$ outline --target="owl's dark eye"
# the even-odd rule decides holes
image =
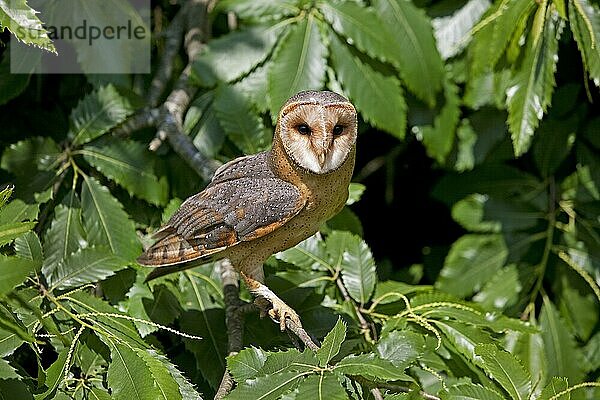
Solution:
[[[304,135],[308,135],[312,132],[311,131],[310,127],[306,124],[301,124],[296,127],[296,128],[300,134]]]
[[[344,129],[344,126],[338,124],[334,126],[333,130],[333,134],[336,136],[341,135]]]

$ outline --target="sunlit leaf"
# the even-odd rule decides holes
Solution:
[[[20,41],[26,44],[35,46],[53,53],[57,52],[41,20],[36,16],[37,12],[28,5],[26,0],[12,0],[0,2],[0,32],[7,28]]]
[[[480,289],[505,263],[508,253],[503,237],[499,234],[481,235],[469,234],[463,236],[453,244],[444,264],[436,285],[440,289],[461,296],[466,296]]]
[[[258,373],[265,363],[267,356],[264,351],[254,347],[248,347],[233,355],[227,356],[227,366],[234,379],[238,382],[242,382],[246,380],[257,376]]]
[[[335,365],[334,370],[340,373],[352,375],[364,375],[376,380],[407,380],[407,375],[403,374],[403,369],[397,367],[389,361],[380,358],[371,353],[370,354],[350,355],[346,357]]]
[[[66,258],[59,268],[47,275],[47,279],[52,288],[63,289],[79,286],[88,283],[96,282],[105,279],[126,266],[128,262],[111,253],[109,249],[105,247],[91,247],[78,250]]]
[[[540,317],[540,329],[542,333],[546,358],[546,369],[548,376],[555,376],[566,377],[571,385],[580,381],[583,376],[581,365],[578,361],[579,353],[575,346],[575,342],[573,336],[568,330],[566,325],[553,304],[545,298]]]
[[[493,390],[479,385],[471,384],[459,384],[459,385],[448,388],[447,391],[441,393],[440,398],[443,400],[502,400],[503,398],[500,394]]]
[[[326,372],[318,375],[312,375],[305,379],[298,385],[296,397],[298,399],[332,400],[346,400],[348,397],[337,376],[331,373]]]
[[[334,35],[332,34],[330,46],[333,61],[338,79],[362,116],[376,127],[384,130],[399,138],[404,138],[406,123],[406,105],[400,83],[394,76],[385,76],[365,63]]]
[[[288,32],[281,40],[273,56],[273,61],[268,72],[268,98],[272,117],[275,121],[279,110],[287,99],[301,90],[318,89],[322,87],[325,76],[325,70],[327,51],[320,34],[317,19],[310,13],[307,18],[301,21]]]
[[[249,399],[264,400],[273,400],[277,399],[283,394],[292,389],[305,374],[298,372],[282,372],[247,380],[239,384],[227,397],[230,400],[245,400]]]
[[[455,56],[461,52],[470,41],[472,35],[471,30],[490,6],[491,4],[489,0],[470,0],[460,8],[450,15],[433,19],[432,24],[438,50],[442,58],[447,59]]]
[[[32,266],[35,270],[39,270],[42,265],[43,259],[42,249],[41,244],[37,235],[33,232],[27,232],[27,233],[15,239],[14,245],[15,249],[15,253],[18,257],[32,261]]]
[[[586,0],[568,0],[569,21],[571,30],[580,50],[584,64],[592,80],[596,86],[600,86],[600,10],[598,5]]]
[[[512,399],[519,400],[524,400],[529,399],[532,384],[529,376],[518,359],[508,352],[499,349],[493,345],[480,345],[475,348],[475,353],[481,357],[481,364],[484,370],[504,388],[510,395]]]
[[[266,149],[270,144],[272,134],[267,131],[263,125],[261,118],[251,109],[249,102],[244,95],[237,91],[229,85],[219,85],[216,90],[213,106],[220,125],[232,141],[242,150],[244,154],[252,154]]]
[[[156,159],[143,143],[130,140],[118,140],[96,145],[89,145],[80,150],[87,162],[106,176],[125,188],[129,193],[156,205],[163,205],[167,203],[168,189],[168,184],[165,177],[157,177],[155,169]]]
[[[43,274],[47,277],[53,275],[58,268],[63,264],[67,257],[81,248],[87,247],[87,243],[81,220],[81,208],[79,200],[75,192],[71,190],[54,210],[54,217],[49,228],[44,236],[43,249],[44,259],[42,269]]]
[[[88,240],[93,245],[107,245],[114,254],[127,260],[132,260],[141,253],[141,246],[137,238],[134,225],[122,208],[118,200],[113,197],[109,190],[92,177],[84,176],[81,201],[83,221]]]
[[[12,291],[17,286],[25,281],[28,275],[34,271],[33,261],[17,257],[0,254],[0,276],[2,277],[0,280],[0,295],[6,294]]]
[[[109,85],[100,88],[84,97],[71,112],[70,118],[72,125],[71,136],[73,145],[78,145],[86,143],[104,134],[110,129],[123,121],[131,113],[132,109],[129,101],[121,97],[113,85]]]
[[[557,59],[558,43],[563,27],[563,22],[551,6],[546,9],[540,8],[536,14],[536,19],[543,21],[542,25],[534,23],[534,27],[540,26],[541,32],[533,31],[529,38],[524,60],[520,68],[513,78],[507,91],[508,123],[516,157],[522,155],[529,147],[535,131],[547,108],[550,103],[555,84],[555,74]],[[539,35],[536,41],[535,34]]]
[[[365,304],[370,298],[374,290],[377,279],[375,263],[369,247],[360,237],[353,235],[348,232],[334,231],[328,237],[326,242],[330,260],[335,267],[341,269],[342,275],[342,280],[350,296],[359,303]]]
[[[423,10],[415,6],[411,1],[401,0],[377,0],[373,2],[373,7],[398,48],[402,49],[401,57],[398,57],[394,60],[407,87],[420,98],[430,104],[434,104],[436,95],[442,85],[444,70],[442,60],[438,52],[432,30],[431,22]],[[390,36],[382,35],[384,39]]]
[[[170,400],[161,390],[159,384],[155,383],[153,373],[142,357],[134,350],[122,344],[116,343],[111,343],[110,347],[111,355],[111,362],[108,367],[107,380],[112,393],[113,398],[117,400],[134,400],[153,399]]]
[[[248,73],[268,56],[277,40],[281,35],[281,28],[273,27],[258,26],[232,32],[209,42],[207,50],[197,58],[194,64],[194,72],[202,84],[211,86],[215,84],[215,78],[227,82],[234,81]]]
[[[339,353],[342,343],[345,339],[346,335],[346,325],[340,317],[336,324],[330,332],[325,337],[321,346],[316,353],[319,360],[320,366],[324,366],[334,357]]]

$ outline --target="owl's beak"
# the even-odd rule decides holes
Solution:
[[[327,152],[325,151],[321,152],[320,152],[317,157],[318,157],[318,161],[321,168],[324,166],[326,159]]]

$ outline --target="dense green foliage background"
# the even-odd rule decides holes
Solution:
[[[37,399],[194,399],[214,397],[226,367],[237,384],[227,398],[430,399],[596,399],[600,397],[600,101],[600,9],[596,0],[343,1],[273,0],[225,0],[214,4],[205,28],[213,36],[185,70],[190,51],[169,55],[169,27],[181,23],[181,3],[153,0],[153,75],[147,76],[71,75],[64,76],[10,75],[8,47],[0,48],[0,183],[0,357],[0,398]],[[228,357],[224,299],[218,262],[145,283],[148,271],[133,262],[152,235],[184,199],[207,184],[167,142],[148,151],[156,132],[156,120],[129,130],[122,127],[168,100],[167,94],[189,73],[193,97],[178,127],[211,166],[268,148],[279,106],[298,90],[327,88],[347,95],[361,115],[357,165],[348,206],[312,238],[268,260],[266,283],[301,315],[305,328],[323,344],[319,351],[301,350],[269,320],[250,313],[245,317],[244,350]],[[0,2],[0,37],[5,44],[19,26],[43,21],[22,1]],[[163,73],[162,60],[172,69],[155,104],[149,98],[152,79]],[[23,39],[50,52],[53,45],[43,34]],[[252,300],[242,286],[242,300]]]

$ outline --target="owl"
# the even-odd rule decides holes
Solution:
[[[340,211],[348,198],[348,188],[354,169],[357,133],[357,114],[353,105],[341,95],[328,91],[302,91],[288,99],[279,112],[272,146],[270,150],[232,160],[220,167],[204,190],[186,199],[166,224],[155,233],[155,243],[137,259],[140,264],[157,268],[148,275],[147,280],[192,267],[204,262],[227,258],[241,275],[255,299],[269,305],[268,315],[285,329],[286,317],[301,327],[299,316],[265,285],[263,263],[272,254],[292,247],[317,232],[321,224]]]

